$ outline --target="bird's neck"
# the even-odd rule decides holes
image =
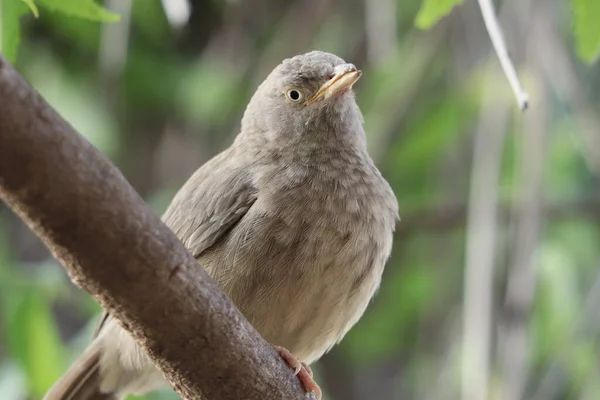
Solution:
[[[365,135],[361,125],[360,130],[356,131],[356,127],[351,131],[337,131],[333,130],[323,131],[314,130],[301,136],[291,137],[286,140],[275,140],[271,137],[264,135],[238,137],[235,142],[235,146],[244,150],[246,156],[269,163],[312,165],[317,165],[331,162],[333,160],[353,160],[357,162],[368,159]],[[249,148],[254,150],[248,153]]]
[[[237,147],[245,149],[252,149],[251,157],[271,159],[277,159],[285,163],[318,164],[337,157],[355,157],[362,158],[367,157],[366,138],[363,126],[363,118],[357,105],[350,97],[331,104],[329,108],[320,113],[308,114],[303,118],[290,118],[264,117],[264,114],[258,113],[250,106],[246,112],[242,121],[242,129],[235,142]]]

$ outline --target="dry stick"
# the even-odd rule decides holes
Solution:
[[[76,283],[95,297],[147,351],[183,399],[200,399],[201,390],[208,399],[230,400],[305,399],[300,383],[276,353],[252,327],[167,227],[156,217],[113,165],[54,111],[4,59],[0,57],[0,196],[44,242]]]
[[[495,246],[498,218],[499,181],[501,171],[502,153],[509,114],[507,105],[502,102],[494,102],[495,97],[491,91],[488,87],[485,95],[486,101],[479,120],[474,143],[467,222],[466,258],[464,280],[462,358],[461,400],[481,400],[489,397],[488,387],[490,372],[490,357],[492,322],[493,274],[496,257]]]
[[[493,8],[492,0],[478,0],[478,1],[485,25],[504,72],[510,84],[521,110],[526,110],[528,106],[528,95],[521,86],[519,79],[514,66],[508,54],[499,24]]]
[[[532,354],[530,320],[536,290],[537,260],[543,221],[544,167],[546,156],[548,124],[547,81],[542,79],[543,71],[542,63],[535,50],[546,38],[540,33],[541,14],[538,7],[532,21],[522,21],[523,31],[528,32],[527,51],[528,64],[533,68],[536,94],[539,99],[535,107],[522,124],[522,134],[517,135],[518,144],[520,154],[517,167],[519,181],[517,190],[520,198],[512,216],[514,228],[513,240],[509,242],[511,257],[507,272],[503,311],[503,315],[498,332],[498,340],[500,351],[501,370],[504,386],[503,399],[516,400],[526,398],[526,389],[531,373]],[[534,2],[519,2],[521,15],[531,14]]]

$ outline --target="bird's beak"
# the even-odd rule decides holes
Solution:
[[[316,94],[308,101],[308,104],[312,104],[320,98],[322,98],[326,100],[346,89],[351,89],[354,83],[359,79],[362,74],[362,71],[358,70],[354,65],[349,63],[336,66],[334,69],[334,75],[320,87]]]

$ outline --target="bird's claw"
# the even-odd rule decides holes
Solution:
[[[303,385],[307,393],[314,393],[317,399],[321,400],[322,396],[321,390],[317,383],[314,381],[312,369],[305,363],[301,361],[286,349],[280,346],[273,346],[278,353],[294,371],[294,375],[298,376],[299,379]]]

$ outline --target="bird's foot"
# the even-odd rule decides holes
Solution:
[[[301,361],[286,349],[280,346],[274,346],[275,349],[284,360],[294,370],[294,374],[298,377],[307,393],[315,393],[318,400],[322,399],[322,393],[320,388],[313,378],[313,373],[311,369],[308,365]]]

